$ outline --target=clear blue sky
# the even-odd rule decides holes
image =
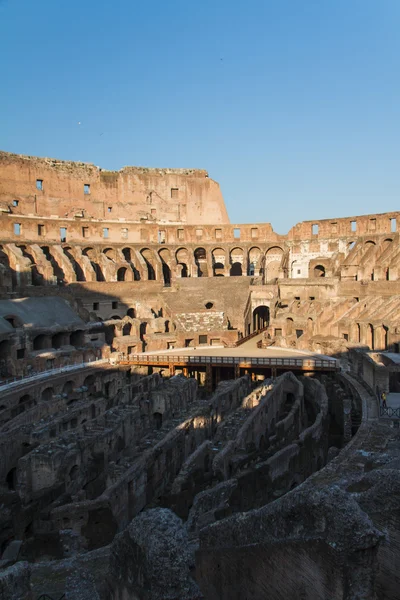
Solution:
[[[231,222],[271,222],[275,230],[283,234],[297,221],[400,210],[400,0],[159,0],[135,1],[67,0],[0,0],[0,149],[18,153],[86,161],[112,170],[129,165],[206,168],[221,185]]]

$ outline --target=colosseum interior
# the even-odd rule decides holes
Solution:
[[[0,153],[0,445],[0,600],[259,600],[398,600],[400,585],[400,212],[301,222],[279,236],[269,223],[231,224],[219,186],[204,170],[124,168],[115,173],[92,165],[4,153]]]

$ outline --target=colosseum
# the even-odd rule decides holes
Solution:
[[[127,167],[111,172],[93,165],[0,152],[0,216],[2,232],[0,250],[0,600],[399,600],[400,580],[400,212],[298,222],[285,236],[275,233],[270,223],[231,224],[219,186],[204,170]]]

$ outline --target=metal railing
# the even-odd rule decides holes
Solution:
[[[246,336],[241,338],[236,342],[235,346],[237,347],[243,344],[249,340],[255,337],[264,331],[268,329],[269,326],[267,326],[252,332],[254,333],[249,334]]]
[[[382,407],[381,405],[380,410],[380,416],[386,416],[390,418],[400,418],[400,407],[396,408],[386,407]]]
[[[5,379],[0,381],[0,387],[7,386],[13,387],[21,384],[22,383],[26,383],[33,382],[43,377],[46,377],[87,367],[97,364],[109,363],[109,359],[96,359],[95,361],[76,363],[69,365],[48,370],[37,372],[33,374],[17,376],[12,378]]]
[[[334,359],[295,358],[265,357],[256,357],[218,356],[202,356],[180,355],[156,355],[132,354],[120,359],[118,362],[122,363],[126,362],[151,365],[158,364],[178,364],[225,365],[233,365],[246,364],[250,366],[292,367],[309,368],[319,368],[335,370],[339,370],[338,362]]]

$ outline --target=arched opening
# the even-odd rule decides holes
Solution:
[[[67,343],[67,340],[65,339],[67,335],[63,332],[60,332],[52,336],[52,346],[55,350],[60,348]]]
[[[96,391],[96,384],[95,375],[91,374],[93,375],[88,375],[85,379],[83,383],[83,386],[88,389],[87,390],[89,394],[94,394]]]
[[[165,323],[165,333],[169,333],[169,327],[170,323],[169,320],[166,320]]]
[[[76,465],[75,465],[70,469],[69,473],[69,477],[70,481],[74,481],[78,478],[79,472],[79,467]]]
[[[181,248],[176,251],[175,256],[177,264],[178,270],[178,275],[179,273],[179,268],[180,270],[180,276],[183,277],[188,277],[189,275],[188,264],[188,252],[186,248]]]
[[[388,336],[389,330],[387,326],[383,325],[384,337],[384,349],[387,350],[388,346]]]
[[[48,349],[52,347],[51,342],[51,337],[43,334],[39,334],[41,335],[36,336],[33,341],[33,349],[34,351],[39,350]]]
[[[253,314],[253,332],[264,328],[269,325],[270,315],[270,311],[268,306],[262,305],[254,309]]]
[[[230,262],[231,266],[230,271],[230,276],[242,276],[243,272],[242,265],[244,261],[244,252],[242,248],[238,247],[234,248],[230,251]]]
[[[50,262],[53,269],[54,275],[56,276],[58,284],[63,283],[65,279],[65,275],[63,270],[57,261],[55,257],[51,254],[50,249],[50,248],[46,246],[42,246],[41,249],[45,255],[46,259]]]
[[[10,355],[11,347],[11,343],[7,340],[3,340],[5,341],[0,342],[0,359],[7,359]]]
[[[375,346],[374,341],[374,328],[372,324],[368,324],[367,327],[367,344],[371,350],[374,350]]]
[[[106,248],[104,249],[103,250],[103,254],[110,260],[115,263],[117,260],[117,254],[115,249],[111,248]]]
[[[16,467],[13,467],[8,473],[6,477],[6,481],[7,487],[10,491],[14,491],[16,489],[17,481],[17,471]]]
[[[156,280],[156,273],[153,265],[151,261],[155,259],[154,258],[150,250],[146,248],[140,251],[141,254],[146,264],[148,275],[148,280]]]
[[[216,248],[212,250],[212,257],[213,275],[214,277],[219,276],[224,276],[225,264],[225,253],[224,249],[220,248]]]
[[[136,281],[140,280],[140,274],[136,267],[136,266],[133,259],[134,255],[133,251],[131,248],[127,247],[121,250],[127,263],[129,263],[134,275],[134,280]]]
[[[242,266],[240,262],[236,262],[232,264],[230,271],[230,276],[242,276]]]
[[[75,258],[70,247],[62,247],[63,251],[66,256],[69,260],[74,270],[76,276],[76,280],[79,281],[86,281],[85,275],[83,270],[81,266]]]
[[[123,267],[122,267],[117,270],[117,281],[122,282],[120,281],[125,281],[126,274],[127,272],[127,268]]]
[[[308,318],[307,321],[307,332],[309,336],[312,336],[313,334],[314,327],[314,323],[312,318]]]
[[[123,326],[122,330],[122,334],[123,336],[127,336],[131,335],[132,328],[132,324],[131,323],[127,323]]]
[[[260,263],[261,255],[262,255],[260,247],[253,247],[249,250],[248,257],[249,268],[248,275],[251,276],[258,276],[261,265]]]
[[[171,280],[171,267],[170,269],[171,259],[170,252],[167,248],[163,248],[158,252],[162,265],[162,269],[164,284],[166,286],[170,286]]]
[[[213,266],[213,276],[216,277],[224,277],[224,266],[222,263],[218,262],[215,262]]]
[[[127,310],[127,316],[129,316],[131,318],[136,318],[136,313],[134,308],[132,307]]]
[[[278,247],[272,247],[268,249],[265,255],[265,280],[271,282],[277,279],[279,275],[279,271],[282,260],[283,254],[283,249],[277,246]]]
[[[140,325],[140,338],[143,342],[144,336],[146,334],[147,324],[146,322],[142,322]]]
[[[64,385],[62,390],[62,394],[64,397],[68,397],[72,392],[74,387],[74,382],[72,381],[67,381]]]
[[[47,402],[51,400],[54,394],[54,389],[51,387],[49,387],[42,391],[41,396],[41,400]]]
[[[325,267],[322,265],[316,265],[314,268],[314,277],[325,277]]]
[[[153,415],[154,423],[155,428],[159,430],[162,426],[163,417],[161,413],[157,412],[156,411]]]
[[[85,334],[83,330],[79,330],[72,332],[70,338],[70,344],[75,347],[80,347],[84,346],[85,340]]]
[[[88,248],[83,249],[82,254],[83,256],[87,256],[89,259],[96,276],[96,281],[105,281],[105,278],[101,268],[99,264],[98,263],[97,255],[93,248],[88,247]]]
[[[205,308],[208,310],[210,310],[214,306],[213,302],[208,302],[205,304]]]
[[[204,248],[200,247],[200,248],[195,249],[194,254],[195,263],[197,267],[197,277],[206,277],[208,276],[208,272],[206,255],[206,251]]]
[[[286,336],[291,336],[293,333],[293,319],[291,318],[287,318],[286,321]]]

